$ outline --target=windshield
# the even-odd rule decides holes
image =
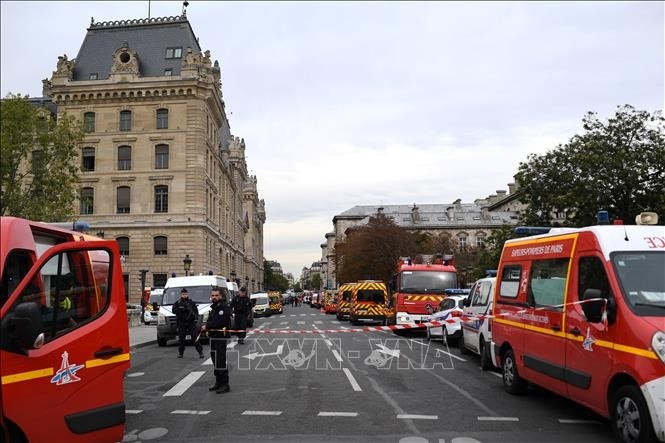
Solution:
[[[611,259],[620,283],[621,289],[624,297],[634,311],[640,315],[665,316],[665,279],[662,272],[665,268],[665,252],[622,252],[612,254]]]
[[[151,294],[149,299],[149,303],[157,303],[159,304],[163,294],[159,293],[160,294]]]
[[[400,283],[399,292],[408,293],[419,293],[423,292],[430,293],[444,293],[445,289],[457,287],[456,273],[452,272],[436,271],[405,271],[400,274]]]
[[[186,287],[190,299],[197,303],[210,303],[211,286],[190,286]],[[163,301],[163,305],[171,305],[180,298],[180,292],[183,287],[173,287],[164,290]],[[227,293],[226,288],[220,288],[225,294]]]
[[[263,305],[268,304],[268,298],[266,297],[257,297],[252,299],[253,300],[255,300],[255,304],[258,305]]]
[[[373,302],[377,304],[384,304],[384,292],[380,290],[359,290],[357,293],[357,302]]]

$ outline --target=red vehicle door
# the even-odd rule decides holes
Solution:
[[[0,310],[2,322],[2,345],[0,351],[2,382],[2,410],[4,426],[10,420],[29,441],[116,442],[123,439],[125,415],[123,383],[124,373],[129,367],[129,343],[123,284],[117,243],[109,241],[69,242],[56,245],[44,253],[11,294]],[[28,335],[16,332],[27,318],[31,329]],[[27,337],[38,337],[35,341],[19,340]]]

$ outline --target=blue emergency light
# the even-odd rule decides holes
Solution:
[[[610,223],[609,219],[609,215],[607,211],[598,211],[597,216],[597,224],[600,225],[609,225]]]
[[[516,227],[514,230],[515,233],[522,236],[537,235],[549,233],[552,228],[550,227]]]

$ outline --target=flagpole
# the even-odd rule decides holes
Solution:
[[[148,0],[148,18],[150,18],[150,0]]]

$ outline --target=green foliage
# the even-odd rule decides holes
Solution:
[[[319,290],[321,287],[321,277],[319,273],[312,273],[310,276],[309,285],[309,289],[315,290]]]
[[[596,215],[599,210],[608,210],[611,219],[620,218],[626,223],[634,223],[635,216],[643,211],[653,211],[665,217],[665,121],[660,110],[655,112],[639,111],[629,105],[619,106],[614,117],[604,122],[600,121],[595,113],[590,112],[583,119],[583,133],[572,137],[568,143],[541,155],[531,154],[526,162],[520,164],[516,179],[519,183],[520,200],[529,206],[522,216],[522,222],[528,225],[549,226],[552,214],[566,211],[567,217],[563,225],[574,226],[592,225],[596,223]]]
[[[26,98],[16,95],[9,95],[0,103],[1,111],[1,180],[2,198],[0,204],[0,214],[50,222],[70,219],[74,212],[74,203],[77,198],[79,168],[78,163],[78,145],[83,141],[83,132],[81,124],[71,116],[61,115],[55,120],[48,110],[31,105]]]
[[[293,286],[293,291],[297,293],[300,292],[302,292],[302,288],[301,287],[300,282],[295,282]]]
[[[476,279],[485,277],[485,271],[490,269],[497,270],[501,254],[505,241],[517,237],[514,231],[514,226],[506,225],[502,225],[499,229],[493,230],[486,240],[484,248],[479,251],[479,259],[473,271],[473,277]]]

